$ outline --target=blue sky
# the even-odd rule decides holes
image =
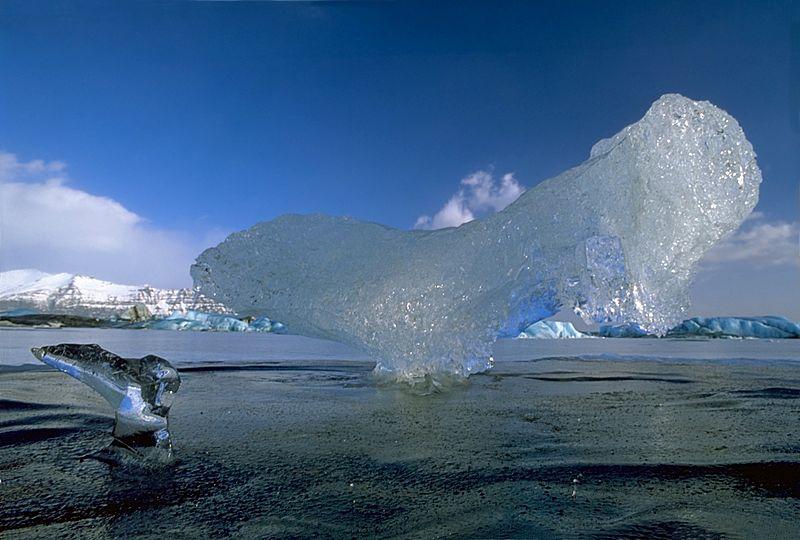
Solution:
[[[188,265],[197,251],[234,231],[287,212],[342,214],[404,228],[412,228],[420,216],[433,215],[458,191],[460,180],[480,170],[499,178],[508,173],[526,188],[585,160],[592,144],[640,118],[653,101],[668,91],[711,101],[736,116],[756,150],[764,178],[758,217],[750,226],[788,226],[780,240],[796,239],[800,159],[800,29],[799,2],[636,2],[327,3],[9,2],[0,13],[0,45],[4,82],[0,89],[0,150],[4,151],[7,181],[42,185],[51,179],[63,189],[52,197],[92,197],[82,211],[99,204],[98,222],[122,215],[120,227],[138,231],[117,254],[159,260],[156,268],[123,271],[94,257],[41,256],[48,243],[39,234],[2,254],[2,268],[34,265],[162,285],[189,284]],[[797,267],[791,260],[780,273],[782,283],[798,285]],[[761,261],[722,261],[747,268],[777,269]],[[722,293],[713,291],[708,308]]]

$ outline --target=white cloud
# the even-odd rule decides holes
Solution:
[[[693,315],[709,316],[720,315],[761,315],[774,314],[800,320],[800,290],[797,286],[800,275],[800,226],[797,222],[771,221],[761,212],[753,212],[738,230],[711,249],[702,260],[691,290],[692,304],[691,311]]]
[[[517,199],[526,189],[517,182],[512,173],[504,174],[498,185],[490,172],[482,171],[477,171],[461,180],[459,189],[432,218],[427,215],[418,217],[413,228],[422,229],[438,229],[448,227],[455,227],[475,219],[476,214],[495,212],[501,210]]]
[[[757,268],[784,265],[800,265],[800,224],[796,222],[775,221],[770,223],[762,212],[753,212],[738,230],[715,246],[707,253],[703,260],[703,266],[716,266],[727,263],[748,263]]]
[[[26,162],[20,162],[14,154],[6,152],[0,151],[0,181],[7,181],[15,179],[35,178],[50,175],[58,175],[64,171],[67,166],[62,162],[58,161],[46,162],[39,159]]]
[[[205,239],[198,239],[187,233],[160,229],[152,226],[142,217],[111,198],[95,195],[69,186],[65,165],[60,162],[45,162],[41,160],[20,162],[14,154],[0,152],[0,262],[1,270],[30,267],[46,271],[89,274],[102,279],[126,283],[149,283],[156,286],[184,286],[190,284],[189,267],[197,254],[207,245],[204,241],[220,236],[213,231]]]

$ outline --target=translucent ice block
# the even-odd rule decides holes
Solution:
[[[499,336],[516,336],[523,328],[568,306],[588,321],[604,323],[637,322],[648,331],[661,333],[683,319],[688,303],[688,287],[697,261],[720,238],[737,228],[757,202],[761,176],[752,147],[734,118],[712,104],[673,94],[659,98],[641,120],[594,145],[586,162],[532,188],[500,213],[453,228],[431,231],[404,231],[342,217],[286,215],[229,236],[223,243],[200,254],[191,272],[201,291],[244,315],[266,313],[284,323],[291,332],[334,339],[361,347],[377,359],[377,371],[406,381],[443,373],[465,376],[489,367],[492,342]]]

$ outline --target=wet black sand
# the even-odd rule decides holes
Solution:
[[[404,537],[787,538],[800,538],[800,369],[785,365],[595,361],[554,358],[526,361],[500,361],[492,372],[472,378],[468,384],[426,397],[373,383],[366,361],[305,361],[251,363],[243,367],[197,365],[182,371],[184,382],[170,418],[178,459],[173,466],[155,472],[124,466],[111,470],[106,464],[77,458],[108,443],[112,420],[108,406],[82,384],[56,372],[0,367],[0,529],[4,538],[209,537]]]

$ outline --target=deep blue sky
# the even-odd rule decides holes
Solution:
[[[286,212],[346,214],[408,229],[418,215],[435,211],[470,171],[493,166],[498,173],[512,171],[528,187],[585,159],[593,142],[640,118],[651,102],[667,91],[712,101],[736,116],[755,147],[764,176],[759,208],[773,219],[796,220],[800,133],[790,125],[800,109],[790,98],[798,83],[791,69],[791,23],[798,20],[798,2],[598,2],[583,4],[521,2],[449,3],[113,3],[5,1],[0,16],[3,83],[0,92],[0,147],[24,160],[39,158],[67,162],[73,187],[113,198],[160,227],[239,229]]]
[[[118,282],[174,286],[190,285],[188,268],[198,253],[233,232],[285,213],[328,212],[410,229],[420,215],[434,215],[458,188],[461,179],[477,170],[511,173],[527,188],[585,160],[592,144],[640,118],[656,98],[671,91],[712,102],[736,116],[755,148],[764,179],[757,216],[705,257],[692,290],[693,315],[755,315],[775,312],[800,320],[798,184],[800,177],[800,0],[777,2],[425,2],[247,3],[225,2],[46,2],[5,0],[0,9],[0,189],[0,270],[23,267],[88,274]],[[66,172],[33,160],[66,162]],[[61,183],[42,183],[55,175]]]

